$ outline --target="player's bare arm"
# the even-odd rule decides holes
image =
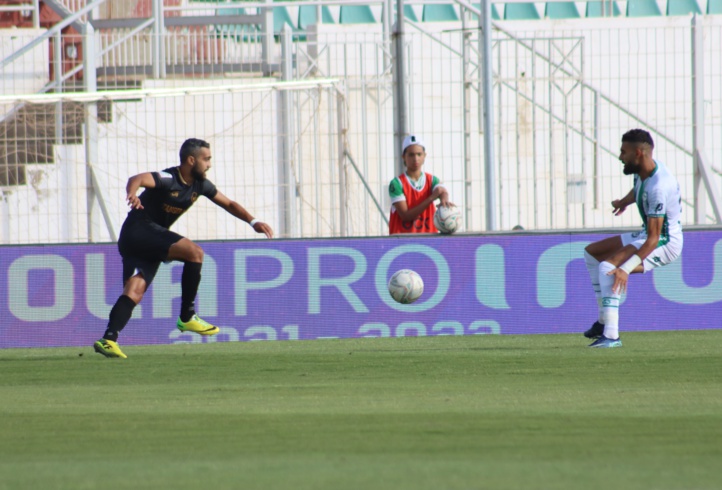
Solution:
[[[406,201],[400,201],[393,204],[395,209],[402,221],[412,221],[422,214],[427,207],[435,200],[440,197],[441,191],[445,191],[444,187],[438,186],[432,191],[430,196],[426,198],[419,204],[413,208],[409,209]],[[447,200],[448,198],[448,192],[447,194]]]
[[[130,177],[127,183],[126,188],[127,195],[126,200],[129,206],[133,209],[144,209],[139,198],[136,194],[139,188],[143,187],[146,188],[155,188],[155,180],[150,172],[146,172]]]
[[[618,216],[622,214],[628,205],[635,203],[634,189],[632,188],[626,196],[621,199],[616,200],[612,201],[613,211],[614,216]]]
[[[438,185],[436,189],[440,189],[439,197],[439,201],[440,201],[439,205],[443,207],[453,207],[456,205],[449,201],[449,194],[447,190],[442,186]]]
[[[211,200],[217,205],[235,217],[250,224],[254,219],[252,215],[241,205],[235,201],[232,200],[219,191],[215,195]],[[260,221],[258,221],[252,225],[256,233],[264,233],[269,238],[273,238],[273,230],[269,225]]]

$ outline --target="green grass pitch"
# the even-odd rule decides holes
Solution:
[[[722,331],[624,333],[622,349],[588,349],[582,335],[481,336],[231,343],[124,347],[128,360],[108,360],[92,352],[91,347],[0,351],[0,489],[151,489],[477,489],[722,489]]]

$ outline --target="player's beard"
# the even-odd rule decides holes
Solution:
[[[198,168],[194,166],[191,170],[191,174],[195,180],[202,181],[204,181],[206,178],[205,172],[201,172]]]
[[[633,162],[624,162],[623,173],[626,175],[638,174],[639,172],[639,166],[634,164]]]

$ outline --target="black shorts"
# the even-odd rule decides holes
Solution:
[[[161,263],[167,260],[169,248],[184,237],[148,220],[126,219],[121,230],[118,242],[118,248],[123,262],[123,284],[136,273],[142,273],[147,284],[150,285],[154,278]]]

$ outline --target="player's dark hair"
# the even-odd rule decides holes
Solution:
[[[195,138],[191,138],[186,140],[185,140],[181,146],[179,155],[181,164],[190,156],[196,156],[200,148],[206,148],[210,149],[210,144],[203,140]]]
[[[653,150],[654,146],[654,143],[651,135],[648,131],[641,129],[632,129],[625,133],[622,137],[622,142],[634,143],[641,144],[648,144]]]

